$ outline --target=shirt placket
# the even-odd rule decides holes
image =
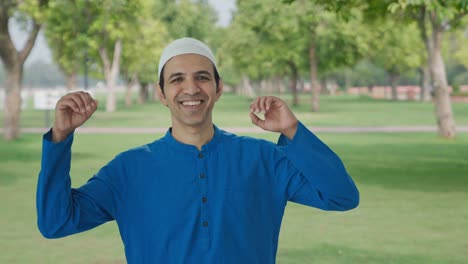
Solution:
[[[207,249],[210,245],[210,227],[209,208],[210,198],[207,192],[208,188],[207,187],[207,182],[210,176],[207,171],[207,165],[206,167],[208,157],[206,152],[200,151],[197,155],[197,171],[199,175],[199,179],[200,193],[199,201],[201,204],[201,217],[200,221],[201,235],[201,239],[202,247]]]

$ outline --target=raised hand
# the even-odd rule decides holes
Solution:
[[[52,131],[52,141],[55,142],[63,141],[71,133],[78,127],[80,126],[88,120],[96,110],[98,105],[98,101],[92,98],[90,94],[82,91],[70,93],[61,98],[57,103],[55,110],[55,119]]]
[[[249,115],[253,123],[259,127],[265,130],[273,132],[279,132],[291,139],[293,138],[297,130],[298,121],[285,102],[279,98],[272,96],[264,96],[256,98],[251,104],[250,107],[250,113]],[[259,112],[264,112],[264,119],[259,118],[256,113],[261,113]]]

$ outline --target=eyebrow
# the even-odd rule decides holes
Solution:
[[[205,74],[210,76],[211,78],[211,73],[208,71],[203,70],[195,72],[195,74]]]
[[[174,73],[170,75],[168,79],[172,79],[174,77],[179,77],[184,75],[185,74],[178,72],[180,73]]]
[[[211,73],[209,71],[203,70],[201,70],[194,73],[196,75],[200,75],[204,74],[209,76],[212,77]],[[178,72],[176,73],[174,73],[170,75],[168,79],[170,80],[171,79],[175,77],[180,77],[185,75],[184,73]]]

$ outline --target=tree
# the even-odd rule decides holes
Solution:
[[[464,0],[442,1],[431,0],[423,1],[416,1],[394,0],[388,7],[391,12],[396,12],[401,11],[409,15],[410,18],[418,22],[420,28],[421,36],[426,46],[433,83],[435,109],[439,135],[445,138],[454,139],[456,134],[455,125],[448,87],[444,61],[442,55],[442,40],[445,32],[451,29],[456,28],[463,17],[468,14],[468,3]]]
[[[46,10],[48,2],[47,0],[39,0],[17,1],[14,0],[10,1],[0,1],[0,57],[6,72],[6,79],[5,90],[6,92],[4,114],[4,140],[12,140],[19,137],[19,124],[21,109],[21,86],[23,66],[33,47],[38,34],[41,27],[42,19]],[[21,19],[29,28],[29,35],[22,48],[18,50],[15,46],[11,38],[8,28],[9,21],[16,18]]]
[[[320,75],[324,76],[338,69],[348,67],[354,65],[365,54],[368,49],[367,41],[369,37],[365,29],[361,24],[361,15],[358,9],[352,9],[348,10],[348,19],[345,20],[330,11],[323,5],[319,2],[313,3],[304,0],[293,3],[299,5],[298,12],[305,12],[300,15],[302,25],[307,29],[305,33],[309,38],[309,45],[308,49],[312,97],[311,103],[312,107],[312,111],[318,112],[320,108],[319,99],[320,90],[319,79]]]
[[[468,14],[468,2],[465,0],[453,0],[449,1],[433,0],[355,0],[341,1],[309,0],[315,2],[319,2],[338,13],[345,16],[350,13],[347,10],[356,5],[365,12],[368,17],[374,18],[382,15],[386,16],[389,12],[404,17],[409,21],[414,21],[418,24],[420,31],[420,35],[426,47],[428,62],[431,74],[433,87],[435,109],[439,135],[444,138],[453,139],[455,136],[455,125],[449,93],[447,86],[447,80],[444,63],[441,51],[444,32],[456,28],[460,25],[460,21]],[[295,0],[283,0],[290,2]]]
[[[216,26],[217,17],[216,12],[211,5],[209,5],[208,1],[200,0],[195,1],[187,0],[180,0],[175,3],[171,20],[167,22],[169,33],[174,39],[184,37],[191,37],[205,41],[209,40],[209,38]]]
[[[312,89],[312,111],[319,111],[319,75],[325,75],[335,69],[354,64],[357,59],[362,56],[365,44],[361,41],[355,26],[342,20],[338,20],[334,14],[327,11],[321,6],[308,1],[296,1],[288,5],[278,0],[274,5],[270,1],[262,0],[238,2],[238,12],[234,19],[234,24],[238,23],[240,29],[252,33],[244,35],[249,37],[254,44],[250,47],[254,52],[245,51],[250,44],[246,42],[239,42],[245,47],[237,50],[234,54],[239,60],[247,60],[239,65],[256,64],[262,77],[268,77],[272,75],[289,73],[294,106],[298,103],[296,92],[296,81],[299,75],[304,75],[307,70],[310,74]],[[234,38],[233,43],[237,43]]]
[[[89,18],[85,8],[86,2],[82,1],[54,1],[49,4],[50,11],[46,21],[45,30],[45,34],[48,44],[51,49],[55,62],[58,64],[66,79],[66,86],[68,90],[72,90],[76,87],[77,77],[81,67],[87,58],[88,44],[86,37],[86,32],[88,28]]]
[[[144,1],[142,11],[134,28],[130,31],[126,37],[126,47],[123,51],[122,56],[122,73],[127,82],[126,105],[131,106],[131,94],[130,89],[135,85],[139,84],[139,102],[143,103],[149,100],[149,91],[148,86],[152,83],[156,83],[158,79],[157,73],[158,61],[154,58],[159,58],[165,45],[166,45],[169,38],[166,24],[154,17],[154,7],[155,5],[153,1]]]
[[[373,22],[368,31],[372,33],[372,37],[370,43],[373,48],[368,52],[373,63],[387,71],[392,90],[392,99],[397,101],[397,87],[399,78],[402,73],[418,68],[422,64],[423,58],[420,50],[424,49],[418,35],[418,29],[414,23],[405,25],[400,21],[385,19]]]
[[[58,38],[60,43],[52,45],[55,50],[60,63],[67,68],[75,69],[83,57],[88,57],[95,71],[100,71],[103,73],[108,91],[106,103],[106,111],[111,112],[116,111],[116,93],[115,88],[120,71],[122,50],[127,42],[129,33],[137,26],[138,18],[143,6],[142,0],[120,0],[116,1],[108,0],[98,0],[94,1],[84,0],[78,0],[71,2],[67,1],[61,2],[57,1],[56,7],[70,8],[71,11],[58,10],[59,14],[51,14],[50,21],[63,23],[65,25],[51,25],[52,29],[49,35],[52,39],[48,41],[53,41]],[[67,36],[56,36],[62,32]],[[75,54],[73,54],[73,49],[75,49]]]
[[[229,30],[228,36],[225,47],[233,57],[238,68],[242,70],[243,74],[244,86],[249,87],[247,75],[255,79],[267,79],[278,75],[282,76],[288,74],[290,82],[290,89],[293,95],[293,105],[298,105],[297,84],[301,71],[306,65],[307,59],[302,56],[305,52],[305,43],[299,28],[298,20],[291,16],[293,12],[293,7],[279,3],[273,5],[268,1],[258,0],[256,1],[242,1],[238,3],[238,11]]]
[[[138,14],[142,9],[141,1],[133,0],[122,0],[118,1],[108,0],[94,1],[90,4],[93,18],[89,29],[89,33],[92,38],[92,45],[98,52],[101,61],[108,92],[106,103],[106,112],[112,112],[116,110],[116,100],[117,102],[115,87],[120,71],[120,63],[122,51],[122,47],[128,39],[128,34],[136,24],[138,20]]]

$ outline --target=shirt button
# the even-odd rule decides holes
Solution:
[[[199,175],[200,179],[205,179],[206,177],[207,176],[203,173],[202,173]]]
[[[207,221],[203,221],[203,227],[208,227],[208,222]]]
[[[207,198],[205,197],[203,197],[202,200],[203,203],[206,203],[207,202]]]
[[[203,158],[203,154],[201,153],[199,153],[198,156],[198,158]]]

